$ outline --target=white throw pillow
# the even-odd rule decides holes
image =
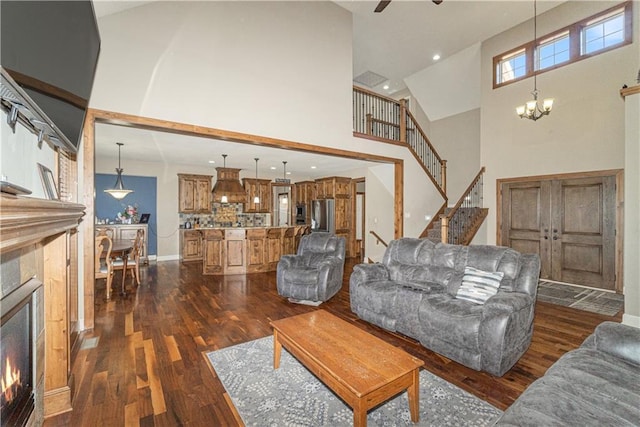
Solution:
[[[497,293],[499,287],[504,274],[503,272],[488,272],[467,266],[465,270],[462,282],[456,294],[456,298],[472,302],[478,304],[484,304],[486,300]]]

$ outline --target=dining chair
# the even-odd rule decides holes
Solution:
[[[115,237],[115,231],[113,228],[109,227],[96,227],[95,232],[96,232],[96,236],[103,235],[107,235],[112,241]]]
[[[140,275],[139,271],[140,259],[142,252],[143,248],[144,236],[144,230],[139,229],[136,234],[135,240],[127,261],[127,270],[131,270],[132,274],[135,279],[137,285],[140,285]],[[113,261],[113,266],[114,270],[123,270],[124,266],[124,259],[118,258]],[[123,271],[122,275],[126,275],[127,272]]]
[[[95,239],[95,259],[94,272],[95,279],[99,279],[106,278],[106,300],[110,299],[113,274],[113,268],[111,256],[112,244],[111,238],[105,234],[99,234]]]

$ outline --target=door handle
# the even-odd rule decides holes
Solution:
[[[553,236],[553,240],[558,240],[558,237],[557,236]]]
[[[544,237],[545,240],[548,240],[548,236],[546,234]]]

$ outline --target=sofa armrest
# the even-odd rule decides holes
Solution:
[[[532,297],[526,294],[517,292],[500,292],[489,298],[485,303],[483,307],[483,317],[504,314],[509,314],[515,312],[532,305],[533,301]]]
[[[599,324],[594,332],[581,346],[590,347],[640,366],[640,329],[630,326],[610,321]]]
[[[344,260],[340,258],[337,256],[327,256],[315,265],[315,268],[321,269],[322,268],[330,268],[334,266],[339,266],[339,265],[344,263]]]
[[[496,376],[501,376],[514,365],[529,345],[533,330],[534,299],[525,293],[513,292],[499,292],[484,303],[478,338],[481,355],[481,369]]]
[[[521,266],[519,274],[515,281],[513,291],[518,292],[525,293],[534,297],[536,296],[540,274],[540,257],[536,254],[521,254]]]
[[[278,262],[277,269],[286,269],[299,267],[304,265],[304,258],[298,255],[288,254],[282,256]]]
[[[370,281],[389,280],[389,272],[387,268],[384,264],[378,263],[373,264],[359,264],[354,266],[353,271],[351,277],[352,279],[357,278],[359,283],[370,282]]]

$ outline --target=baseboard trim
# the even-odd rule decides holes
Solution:
[[[179,260],[180,258],[178,254],[174,255],[169,255],[161,256],[157,256],[156,259],[157,262],[166,261],[172,261]]]
[[[626,325],[632,326],[638,328],[640,328],[640,317],[627,314],[623,314],[622,323]]]

